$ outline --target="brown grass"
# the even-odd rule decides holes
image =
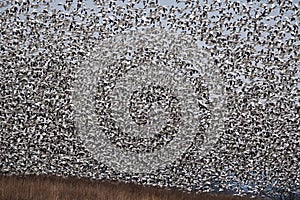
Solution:
[[[203,193],[201,194],[189,193],[176,190],[170,190],[153,187],[145,187],[138,185],[104,181],[94,181],[87,179],[67,178],[44,176],[26,176],[22,177],[14,176],[6,176],[0,175],[0,200],[27,200],[31,199],[48,200],[61,199],[68,200],[66,199],[75,200],[75,199],[82,200],[86,199],[113,200],[189,200],[187,199],[195,200],[197,199],[202,200],[247,200],[251,197],[243,197],[221,194],[213,194]]]

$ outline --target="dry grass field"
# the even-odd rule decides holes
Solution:
[[[210,194],[206,193],[200,194],[189,193],[175,190],[170,190],[152,187],[145,187],[138,185],[104,181],[92,181],[87,179],[67,178],[43,176],[28,176],[24,177],[12,176],[6,176],[0,175],[0,200],[29,200],[33,199],[48,200],[55,200],[59,199],[68,200],[66,199],[75,200],[95,199],[104,200],[190,200],[188,199],[195,200],[197,199],[202,200],[245,200],[252,199],[249,197],[241,197],[223,194]]]

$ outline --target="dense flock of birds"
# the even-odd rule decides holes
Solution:
[[[94,49],[90,59],[77,71],[76,83],[74,87],[73,101],[77,125],[81,137],[86,142],[86,147],[98,157],[102,162],[108,162],[110,167],[118,162],[119,166],[113,166],[121,171],[142,172],[149,172],[153,169],[161,168],[177,158],[189,147],[194,140],[202,141],[201,148],[205,150],[214,143],[220,134],[223,123],[221,117],[224,104],[220,74],[216,73],[207,53],[197,49],[191,37],[183,36],[161,30],[149,30],[147,31],[132,31],[102,42],[99,47]]]
[[[6,174],[42,174],[85,177],[96,179],[108,179],[145,184],[179,188],[190,191],[233,191],[240,194],[248,193],[254,195],[278,192],[300,192],[300,141],[299,118],[300,40],[299,21],[300,3],[296,0],[235,1],[203,0],[170,1],[148,0],[113,1],[99,0],[92,1],[74,0],[59,1],[45,0],[19,0],[15,1],[0,1],[0,168],[0,172]],[[78,72],[74,69],[82,68],[82,64],[93,60],[94,50],[100,48],[104,41],[126,33],[155,29],[190,37],[200,49],[207,52],[213,64],[212,68],[220,73],[224,86],[226,106],[224,118],[224,127],[219,138],[209,151],[201,151],[202,137],[196,137],[189,148],[179,158],[168,165],[150,173],[135,173],[121,172],[95,159],[79,136],[74,119],[74,107],[72,103],[73,84]],[[148,85],[132,94],[129,107],[131,119],[140,126],[151,126],[151,116],[156,113],[157,104],[174,100],[174,105],[169,105],[166,109],[172,117],[168,131],[160,135],[168,136],[163,146],[176,137],[176,128],[180,120],[180,106],[172,92],[159,85]],[[127,138],[117,130],[105,131],[110,140],[126,151],[155,151],[149,145],[145,147],[128,145],[124,147],[117,144],[118,137]],[[151,58],[152,54],[157,55],[145,46],[142,50],[144,56]],[[100,97],[101,100],[107,100],[102,111],[109,110],[110,101]],[[107,72],[111,81],[120,74]],[[111,116],[108,114],[101,115],[101,104],[97,103],[99,116]],[[203,99],[210,99],[205,95],[205,86],[201,92]],[[115,124],[121,119],[115,119],[110,128],[116,129]],[[163,60],[173,53],[165,52]],[[181,61],[177,67],[186,66]],[[140,57],[140,50],[133,53]],[[109,136],[113,131],[117,137]]]

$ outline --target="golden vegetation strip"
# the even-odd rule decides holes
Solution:
[[[203,193],[199,194],[183,192],[183,191],[165,189],[154,187],[146,187],[134,184],[127,184],[118,182],[100,181],[94,181],[87,179],[80,179],[72,177],[70,178],[66,178],[50,176],[8,176],[0,175],[0,200],[16,200],[14,199],[24,200],[38,199],[45,200],[54,200],[58,199],[69,200],[83,200],[87,199],[112,200],[189,200],[187,199],[196,200],[247,200],[251,197],[242,197],[223,194],[215,194]]]

